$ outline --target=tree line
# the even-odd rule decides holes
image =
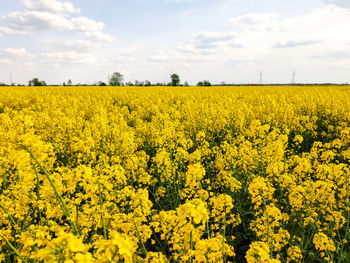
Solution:
[[[162,83],[152,83],[148,80],[142,81],[135,80],[135,82],[124,82],[124,77],[121,73],[117,72],[114,72],[110,77],[107,83],[103,82],[104,81],[99,81],[93,84],[93,85],[98,86],[108,86],[106,85],[115,86],[170,86],[189,86],[188,82],[186,80],[182,85],[180,79],[180,78],[178,74],[171,74],[170,78],[170,82]],[[45,86],[47,85],[45,81],[40,80],[37,78],[33,78],[32,80],[28,81],[28,85],[31,86]],[[196,86],[211,86],[211,83],[207,80],[203,80],[205,81],[199,81]],[[70,78],[67,82],[63,82],[63,86],[72,86],[73,84]],[[77,86],[83,85],[87,85],[88,84],[84,84],[78,83]]]
[[[108,86],[106,85],[115,86],[190,86],[187,81],[181,84],[179,75],[175,73],[170,75],[170,82],[162,82],[152,83],[148,80],[142,81],[136,80],[133,82],[129,81],[124,83],[124,76],[118,72],[114,72],[109,78],[107,82],[99,81],[92,84],[80,83],[74,84],[74,86]],[[199,81],[196,85],[199,86],[210,86],[214,85],[227,86],[266,86],[266,85],[270,86],[293,85],[297,86],[306,85],[310,86],[319,85],[350,85],[347,83],[329,83],[331,82],[323,83],[277,83],[255,84],[251,83],[231,84],[226,84],[224,81],[219,84],[212,84],[209,80]],[[28,86],[47,86],[46,82],[38,78],[34,78],[28,81]],[[73,86],[73,83],[70,79],[66,82],[63,82],[63,86]],[[0,81],[0,86],[8,86],[8,85]],[[23,86],[25,85],[15,84],[12,83],[11,85]],[[61,86],[59,85],[52,85],[55,86]]]

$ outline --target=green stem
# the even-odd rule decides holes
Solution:
[[[114,259],[118,252],[119,248],[116,247],[116,249],[113,254],[112,257],[111,261],[107,261],[110,262],[114,262]]]
[[[75,234],[77,234],[79,233],[75,223],[74,222],[70,220],[70,214],[69,210],[66,205],[62,197],[59,193],[54,183],[49,175],[47,171],[40,163],[35,157],[29,149],[25,146],[22,147],[29,153],[31,157],[40,168],[49,182],[53,189],[55,193],[56,197],[61,204],[63,209],[63,211],[69,221],[70,221],[73,228]]]
[[[339,230],[337,230],[337,234],[339,239],[339,243],[337,244],[342,244],[339,246],[341,246],[340,251],[339,262],[337,263],[341,263],[342,262],[343,252],[344,244],[343,244],[341,236]],[[338,252],[339,245],[338,247],[337,245],[337,249],[336,251]]]
[[[36,190],[37,200],[40,200],[40,194],[39,190],[40,192],[39,176],[36,168],[34,164],[32,163],[31,163],[35,172],[37,181],[37,186]]]
[[[194,247],[193,240],[193,229],[191,229],[190,236],[190,248],[192,251]],[[194,229],[193,218],[191,218],[191,219],[191,227],[193,227]],[[192,262],[192,257],[190,257],[189,260],[190,263]]]
[[[150,192],[154,199],[155,203],[159,206],[160,210],[164,210],[159,202],[158,202],[156,197],[148,185],[147,188],[149,192]]]
[[[136,223],[133,221],[136,231],[138,237],[142,246],[142,250],[145,257],[147,256],[147,251],[146,247],[145,247],[143,242],[141,238],[141,236],[138,230]]]
[[[12,245],[6,237],[2,236],[2,237],[7,244],[12,250],[22,261],[26,263],[28,262],[24,257],[20,255],[19,251]]]
[[[225,261],[225,252],[224,247],[225,243],[226,227],[227,224],[226,219],[226,212],[224,215],[224,227],[223,231],[222,246],[222,259],[224,263]],[[226,206],[224,206],[224,211],[226,211]]]
[[[76,218],[75,222],[76,228],[78,226],[78,222],[79,212],[79,207],[80,206],[76,205]]]
[[[102,217],[102,221],[103,233],[105,239],[107,239],[107,234],[105,225],[105,221],[103,215],[100,217]]]
[[[210,231],[209,226],[209,222],[208,221],[210,220],[207,220],[206,222],[206,226],[207,230],[208,240],[210,237]]]
[[[17,224],[15,220],[12,216],[0,202],[0,206],[3,210],[8,216],[8,217],[10,220],[12,224],[12,225],[16,225]]]
[[[266,208],[267,206],[265,198],[263,198],[264,210],[266,211],[264,211],[266,215],[267,221],[267,241],[270,251],[270,256],[272,259],[273,255],[273,250],[272,246],[273,244],[274,243],[270,244],[270,229],[269,214],[267,212],[267,208]],[[272,241],[273,243],[273,240]]]
[[[33,168],[35,172],[37,181],[37,187],[36,189],[37,201],[41,200],[40,199],[40,189],[39,176],[36,168],[34,164],[32,163]],[[38,208],[39,224],[41,225],[42,218],[40,217],[42,217],[40,208],[38,206],[37,210]]]
[[[101,212],[101,218],[103,230],[103,234],[105,239],[107,239],[107,235],[105,226],[105,222],[103,214]],[[102,195],[101,190],[100,183],[98,183],[99,196],[100,208],[102,208]]]
[[[161,242],[156,235],[154,231],[152,231],[154,234],[154,236],[159,246],[161,247],[163,254],[166,254],[166,250]],[[169,250],[169,248],[167,242],[166,244]]]

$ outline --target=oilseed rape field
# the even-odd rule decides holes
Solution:
[[[0,262],[7,262],[209,262],[345,262],[350,262],[350,147],[350,86],[261,86],[217,87],[1,87],[0,95]]]

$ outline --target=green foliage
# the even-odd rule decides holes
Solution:
[[[121,86],[123,83],[124,78],[122,74],[118,72],[114,72],[110,78],[109,81],[109,85],[112,86]]]
[[[180,84],[180,77],[176,74],[172,74],[171,77],[171,85],[174,86],[179,86]]]
[[[207,80],[203,80],[205,81],[201,81],[197,83],[197,86],[211,86],[211,83]]]
[[[28,85],[31,86],[45,86],[47,85],[45,81],[41,81],[37,78],[34,78],[28,82]]]

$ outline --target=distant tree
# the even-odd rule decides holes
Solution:
[[[38,78],[34,78],[28,82],[28,85],[31,86],[45,86],[47,85],[45,81],[39,81],[39,80]]]
[[[172,74],[171,77],[171,85],[174,86],[178,86],[180,83],[180,79],[178,75],[176,74]]]
[[[72,82],[70,78],[67,83],[68,86],[72,86]]]
[[[197,86],[211,86],[211,83],[207,80],[203,80],[205,81],[201,81],[197,83]]]
[[[204,80],[203,82],[203,86],[211,86],[211,84],[208,80]]]
[[[104,82],[100,81],[96,84],[98,84],[98,86],[106,86],[108,85]]]
[[[186,80],[184,83],[184,86],[189,86],[189,84]]]
[[[109,85],[114,86],[121,86],[123,82],[124,77],[123,76],[122,74],[118,72],[114,72],[110,78],[109,81]]]
[[[135,80],[135,86],[144,86],[144,82],[142,81]]]
[[[151,82],[147,80],[144,82],[144,86],[151,86]]]

